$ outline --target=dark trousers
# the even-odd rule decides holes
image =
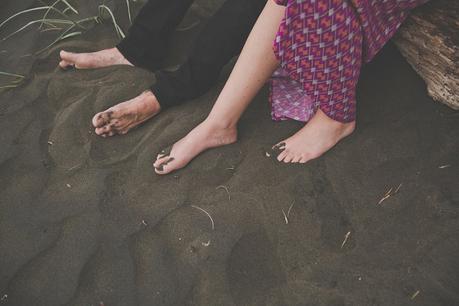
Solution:
[[[262,10],[268,0],[227,0],[217,12],[208,20],[200,33],[188,58],[177,70],[173,71],[158,70],[165,56],[168,39],[191,5],[194,0],[150,0],[142,9],[131,27],[127,36],[117,47],[120,51],[132,64],[155,72],[157,81],[151,88],[163,109],[200,96],[210,89],[216,82],[223,67],[235,56],[239,54],[250,32]]]

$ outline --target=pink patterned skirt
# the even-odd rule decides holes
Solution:
[[[274,52],[281,65],[271,78],[271,94],[270,98],[273,120],[292,119],[307,122],[319,108],[332,119],[342,122],[350,122],[355,120],[356,108],[356,88],[362,64],[370,61],[392,37],[405,19],[410,10],[429,0],[274,0],[277,4],[286,6],[286,11],[274,43]]]

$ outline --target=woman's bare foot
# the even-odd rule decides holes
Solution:
[[[174,144],[169,152],[163,150],[157,157],[157,159],[154,164],[155,172],[162,175],[166,174],[184,167],[195,157],[207,149],[230,144],[236,142],[237,138],[237,129],[234,127],[222,127],[221,125],[208,121],[204,121],[190,132],[189,134]]]
[[[319,157],[336,145],[339,141],[353,132],[355,128],[355,122],[347,123],[341,123],[333,120],[326,115],[320,110],[318,110],[314,117],[299,131],[289,138],[279,143],[272,148],[282,151],[278,156],[277,159],[286,163],[305,163],[311,160]]]
[[[117,48],[110,48],[112,49],[107,49],[96,52],[88,53],[75,53],[69,52],[62,50],[60,53],[61,60],[59,66],[64,69],[72,66],[78,69],[83,69],[100,68],[115,65],[129,65],[133,66],[119,51]]]
[[[117,134],[122,135],[126,134],[128,131],[146,121],[160,112],[160,105],[153,93],[150,91],[145,91],[145,92],[133,99],[116,105],[104,111],[97,114],[93,117],[92,121],[96,134],[103,137],[112,136]]]

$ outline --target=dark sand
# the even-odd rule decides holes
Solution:
[[[95,27],[82,37],[71,39],[39,57],[21,57],[40,48],[56,34],[48,32],[42,35],[29,31],[0,44],[0,70],[28,75],[21,88],[0,92],[0,289],[1,305],[106,305],[435,305],[459,305],[459,114],[432,101],[426,94],[425,86],[392,45],[388,45],[372,64],[364,69],[360,82],[357,131],[320,159],[303,166],[285,166],[265,157],[264,150],[301,127],[295,122],[274,123],[270,120],[266,89],[259,95],[240,122],[240,140],[236,144],[206,152],[184,169],[172,175],[161,177],[154,174],[152,163],[159,150],[179,139],[207,115],[220,88],[216,88],[201,98],[163,113],[126,136],[104,139],[95,136],[89,121],[94,113],[138,94],[154,80],[154,75],[136,68],[120,67],[88,71],[62,71],[57,68],[59,49],[94,50],[113,45],[117,39],[107,23]],[[197,28],[177,33],[169,64],[177,63],[183,57]],[[33,1],[3,1],[0,10],[0,20],[20,9],[38,4]],[[200,1],[186,22],[192,24],[210,12],[208,2]],[[401,185],[400,191],[379,205],[379,201],[390,188],[396,188]],[[193,206],[205,209],[214,218],[214,231],[206,214]],[[293,202],[287,225],[284,216]]]

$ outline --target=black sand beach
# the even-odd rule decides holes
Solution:
[[[0,305],[28,306],[77,305],[363,305],[459,305],[459,114],[433,101],[427,96],[425,85],[391,43],[363,70],[358,93],[357,131],[321,158],[304,165],[283,165],[265,156],[266,149],[295,131],[301,124],[293,122],[276,123],[270,120],[267,88],[260,93],[241,121],[239,140],[236,144],[206,152],[181,171],[165,177],[155,175],[152,165],[157,152],[180,138],[204,118],[210,109],[231,67],[221,77],[220,85],[203,97],[166,111],[125,136],[105,139],[95,136],[90,122],[94,113],[137,95],[154,82],[154,75],[141,69],[120,66],[96,70],[64,71],[57,68],[59,50],[89,51],[113,46],[117,39],[110,22],[96,25],[81,36],[64,41],[38,56],[27,56],[49,44],[57,35],[51,31],[40,34],[32,28],[0,43],[0,70],[27,76],[19,87],[0,91]],[[215,5],[210,1],[198,1],[174,38],[167,66],[174,66],[182,60],[196,32]],[[37,1],[8,1],[0,3],[0,21],[22,9],[39,6]],[[113,7],[123,29],[129,27],[123,1],[107,2]],[[80,15],[97,13],[96,1],[79,1]],[[0,31],[1,37],[26,23],[30,17],[23,16]],[[3,86],[12,78],[0,77]]]

